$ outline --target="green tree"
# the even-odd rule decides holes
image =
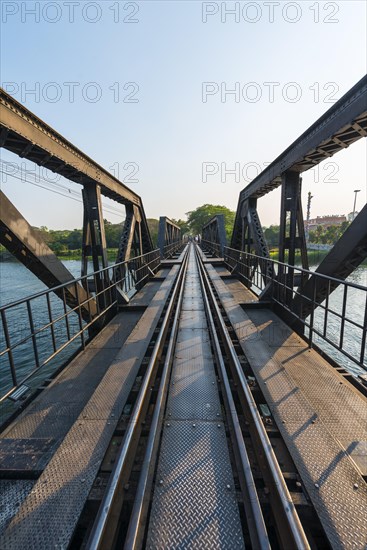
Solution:
[[[189,233],[190,229],[188,222],[181,219],[176,220],[176,219],[173,218],[170,220],[181,228],[182,236],[183,236],[188,233]]]
[[[154,247],[156,247],[158,242],[158,234],[159,224],[159,220],[151,218],[148,218],[147,221],[148,226],[151,237],[153,244]]]
[[[224,214],[225,226],[227,241],[229,242],[232,234],[235,217],[235,212],[222,205],[217,205],[205,204],[186,214],[188,218],[187,223],[190,230],[193,234],[201,234],[203,226],[214,216],[220,214]]]
[[[272,225],[268,228],[264,227],[263,229],[265,238],[269,248],[277,247],[279,244],[279,233],[280,229],[279,225]]]

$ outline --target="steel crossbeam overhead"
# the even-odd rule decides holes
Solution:
[[[224,216],[223,214],[219,214],[210,219],[207,224],[203,226],[202,231],[202,240],[218,245],[219,256],[223,258],[223,250],[227,243],[225,228]]]
[[[165,216],[161,216],[159,221],[158,240],[158,247],[160,250],[162,258],[169,254],[174,250],[177,243],[181,243],[182,236],[181,235],[181,228],[171,220]]]
[[[244,201],[241,205],[241,210],[240,214],[241,224],[240,231],[237,232],[235,244],[233,244],[234,237],[232,236],[232,246],[237,249],[245,251],[249,253],[253,253],[263,258],[270,259],[269,250],[263,232],[259,216],[257,210],[257,198],[251,198]],[[263,274],[265,284],[272,276],[272,267],[270,262],[265,261],[260,263],[260,268]],[[249,265],[246,276],[250,281],[252,278],[252,272],[256,271],[257,261],[254,257],[251,268],[251,270]]]

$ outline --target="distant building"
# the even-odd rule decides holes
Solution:
[[[337,225],[341,225],[343,222],[347,221],[347,217],[344,215],[328,215],[326,216],[319,216],[313,219],[310,219],[308,223],[305,220],[305,226],[308,226],[308,230],[311,231],[315,230],[319,226],[328,227]],[[349,214],[348,217],[349,220]]]

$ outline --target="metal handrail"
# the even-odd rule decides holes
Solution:
[[[178,240],[165,246],[163,250],[163,254],[164,258],[166,258],[176,253],[183,245],[182,239]]]
[[[55,292],[73,284],[92,277],[93,276],[99,275],[112,269],[120,268],[121,266],[126,265],[134,261],[145,258],[149,255],[154,253],[159,254],[159,248],[147,253],[147,254],[136,256],[128,260],[108,266],[97,271],[90,272],[86,275],[74,278],[67,282],[39,292],[31,295],[26,298],[21,299],[11,302],[0,307],[0,312],[11,307],[19,305],[23,303],[27,300],[32,300],[36,298],[40,297],[51,292]],[[141,267],[144,267],[148,264],[146,264]]]
[[[221,257],[221,248],[220,244],[202,239],[200,244],[201,246],[201,248],[205,248],[209,250],[210,253],[216,255],[217,257]]]
[[[285,312],[289,315],[303,328],[303,333],[307,329],[309,333],[302,335],[312,348],[314,335],[316,335],[361,368],[367,371],[367,365],[364,360],[366,345],[367,319],[367,288],[359,284],[343,280],[307,269],[243,251],[238,250],[225,246],[224,253],[224,260],[241,278],[249,288],[254,287],[262,292],[268,284],[270,289],[268,293],[269,299],[278,305]],[[349,288],[365,293],[365,305],[364,320],[360,322],[346,315]],[[346,322],[361,331],[361,345],[358,356],[352,354],[345,349],[344,340],[345,326]],[[330,296],[335,287],[340,285],[344,288],[341,311],[337,311],[334,307],[330,307],[329,300]],[[287,302],[286,297],[299,297],[303,302],[303,308],[307,305],[312,306],[310,314],[305,318],[292,309],[292,300]],[[337,343],[328,336],[328,317],[330,313],[340,320],[340,327]],[[313,277],[312,295],[308,296],[302,293],[302,282],[298,289],[292,286],[296,274],[306,281]],[[321,279],[328,282],[325,296],[322,301],[316,300],[317,279]],[[314,313],[317,308],[323,311],[324,317],[322,331],[316,326]],[[270,264],[271,270],[263,269]],[[277,265],[277,272],[273,267]]]
[[[242,256],[247,256],[255,258],[257,260],[262,260],[271,263],[283,266],[287,268],[295,269],[304,273],[311,275],[315,275],[321,278],[329,280],[338,284],[342,284],[347,285],[360,290],[366,291],[367,288],[363,286],[352,282],[339,279],[320,273],[297,266],[295,266],[270,258],[253,254],[228,247],[224,247],[225,252],[228,250],[238,253]]]
[[[261,446],[261,452],[267,464],[271,477],[273,485],[275,498],[284,518],[286,519],[287,539],[290,548],[294,548],[300,550],[306,550],[310,548],[304,531],[285,481],[277,459],[274,452],[264,425],[261,419],[258,409],[234,346],[212,289],[202,260],[198,254],[197,259],[203,279],[217,322],[219,330],[229,354],[230,360],[238,379],[240,388],[246,401],[251,419],[255,428],[259,443]],[[261,526],[261,517],[257,517],[261,546],[255,546],[261,548],[265,547],[267,540],[266,533]],[[255,502],[252,502],[255,511],[256,509]],[[225,376],[225,368],[223,364],[223,373]]]
[[[7,356],[9,370],[12,386],[0,396],[0,403],[6,399],[22,385],[44,367],[71,344],[80,338],[81,344],[80,349],[85,349],[86,339],[85,333],[98,324],[100,329],[106,323],[117,310],[118,300],[117,287],[129,293],[137,290],[137,286],[141,286],[160,264],[160,253],[158,249],[150,252],[87,274],[61,284],[7,304],[0,307],[0,324],[3,330],[5,345],[0,351],[0,358]],[[9,324],[6,314],[13,309],[21,306],[26,305],[26,316],[29,326],[29,334],[13,342],[14,336],[9,329]],[[18,366],[14,357],[14,350],[30,342],[33,348],[33,362],[36,366],[22,376],[18,377]],[[32,310],[31,303],[43,298],[47,298],[47,307],[48,321],[38,327],[35,323],[35,316]],[[37,340],[38,336],[44,334],[50,329],[52,352],[41,361]],[[53,318],[52,307],[50,297],[58,290],[63,308],[63,313],[57,313]],[[63,341],[58,347],[55,334],[55,326],[63,321],[66,325],[61,325],[66,333]],[[74,287],[75,297],[75,306],[67,305],[65,290]],[[89,313],[89,318],[83,321],[81,311],[84,307]],[[85,289],[87,295],[86,299],[81,299],[78,290],[81,288]],[[97,311],[95,315],[90,314],[92,301],[96,303]],[[88,284],[91,279],[94,283],[95,292],[90,291]],[[98,287],[96,277],[100,277],[102,287]],[[99,298],[105,298],[102,307]],[[108,272],[108,277],[100,276]],[[73,319],[76,326],[71,326]]]

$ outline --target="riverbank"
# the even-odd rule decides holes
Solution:
[[[328,255],[328,251],[322,250],[308,250],[308,257],[309,265],[312,266],[319,265],[323,259]],[[82,258],[81,249],[74,250],[70,250],[67,254],[57,254],[58,259],[62,261],[75,260],[80,262]],[[14,256],[3,247],[0,247],[0,262],[17,262]],[[107,251],[107,255],[108,261],[112,264],[116,262],[118,250],[117,248],[109,248]],[[279,250],[274,248],[270,250],[270,255],[271,259],[277,261],[279,258]],[[301,255],[296,252],[295,261],[296,265],[301,265]],[[360,265],[367,265],[367,259]]]
[[[328,251],[322,250],[308,250],[308,257],[309,265],[316,265],[320,264],[323,259],[328,255]],[[270,256],[272,260],[279,261],[279,249],[271,249],[270,252]],[[296,252],[295,258],[295,262],[298,266],[302,263],[301,258],[301,254]]]
[[[62,261],[73,260],[81,261],[82,255],[81,249],[70,250],[67,254],[56,254],[57,258]],[[0,253],[0,262],[16,262],[18,261],[9,251],[2,247],[1,246]],[[115,263],[116,261],[118,250],[117,248],[107,249],[107,257],[110,263]]]

